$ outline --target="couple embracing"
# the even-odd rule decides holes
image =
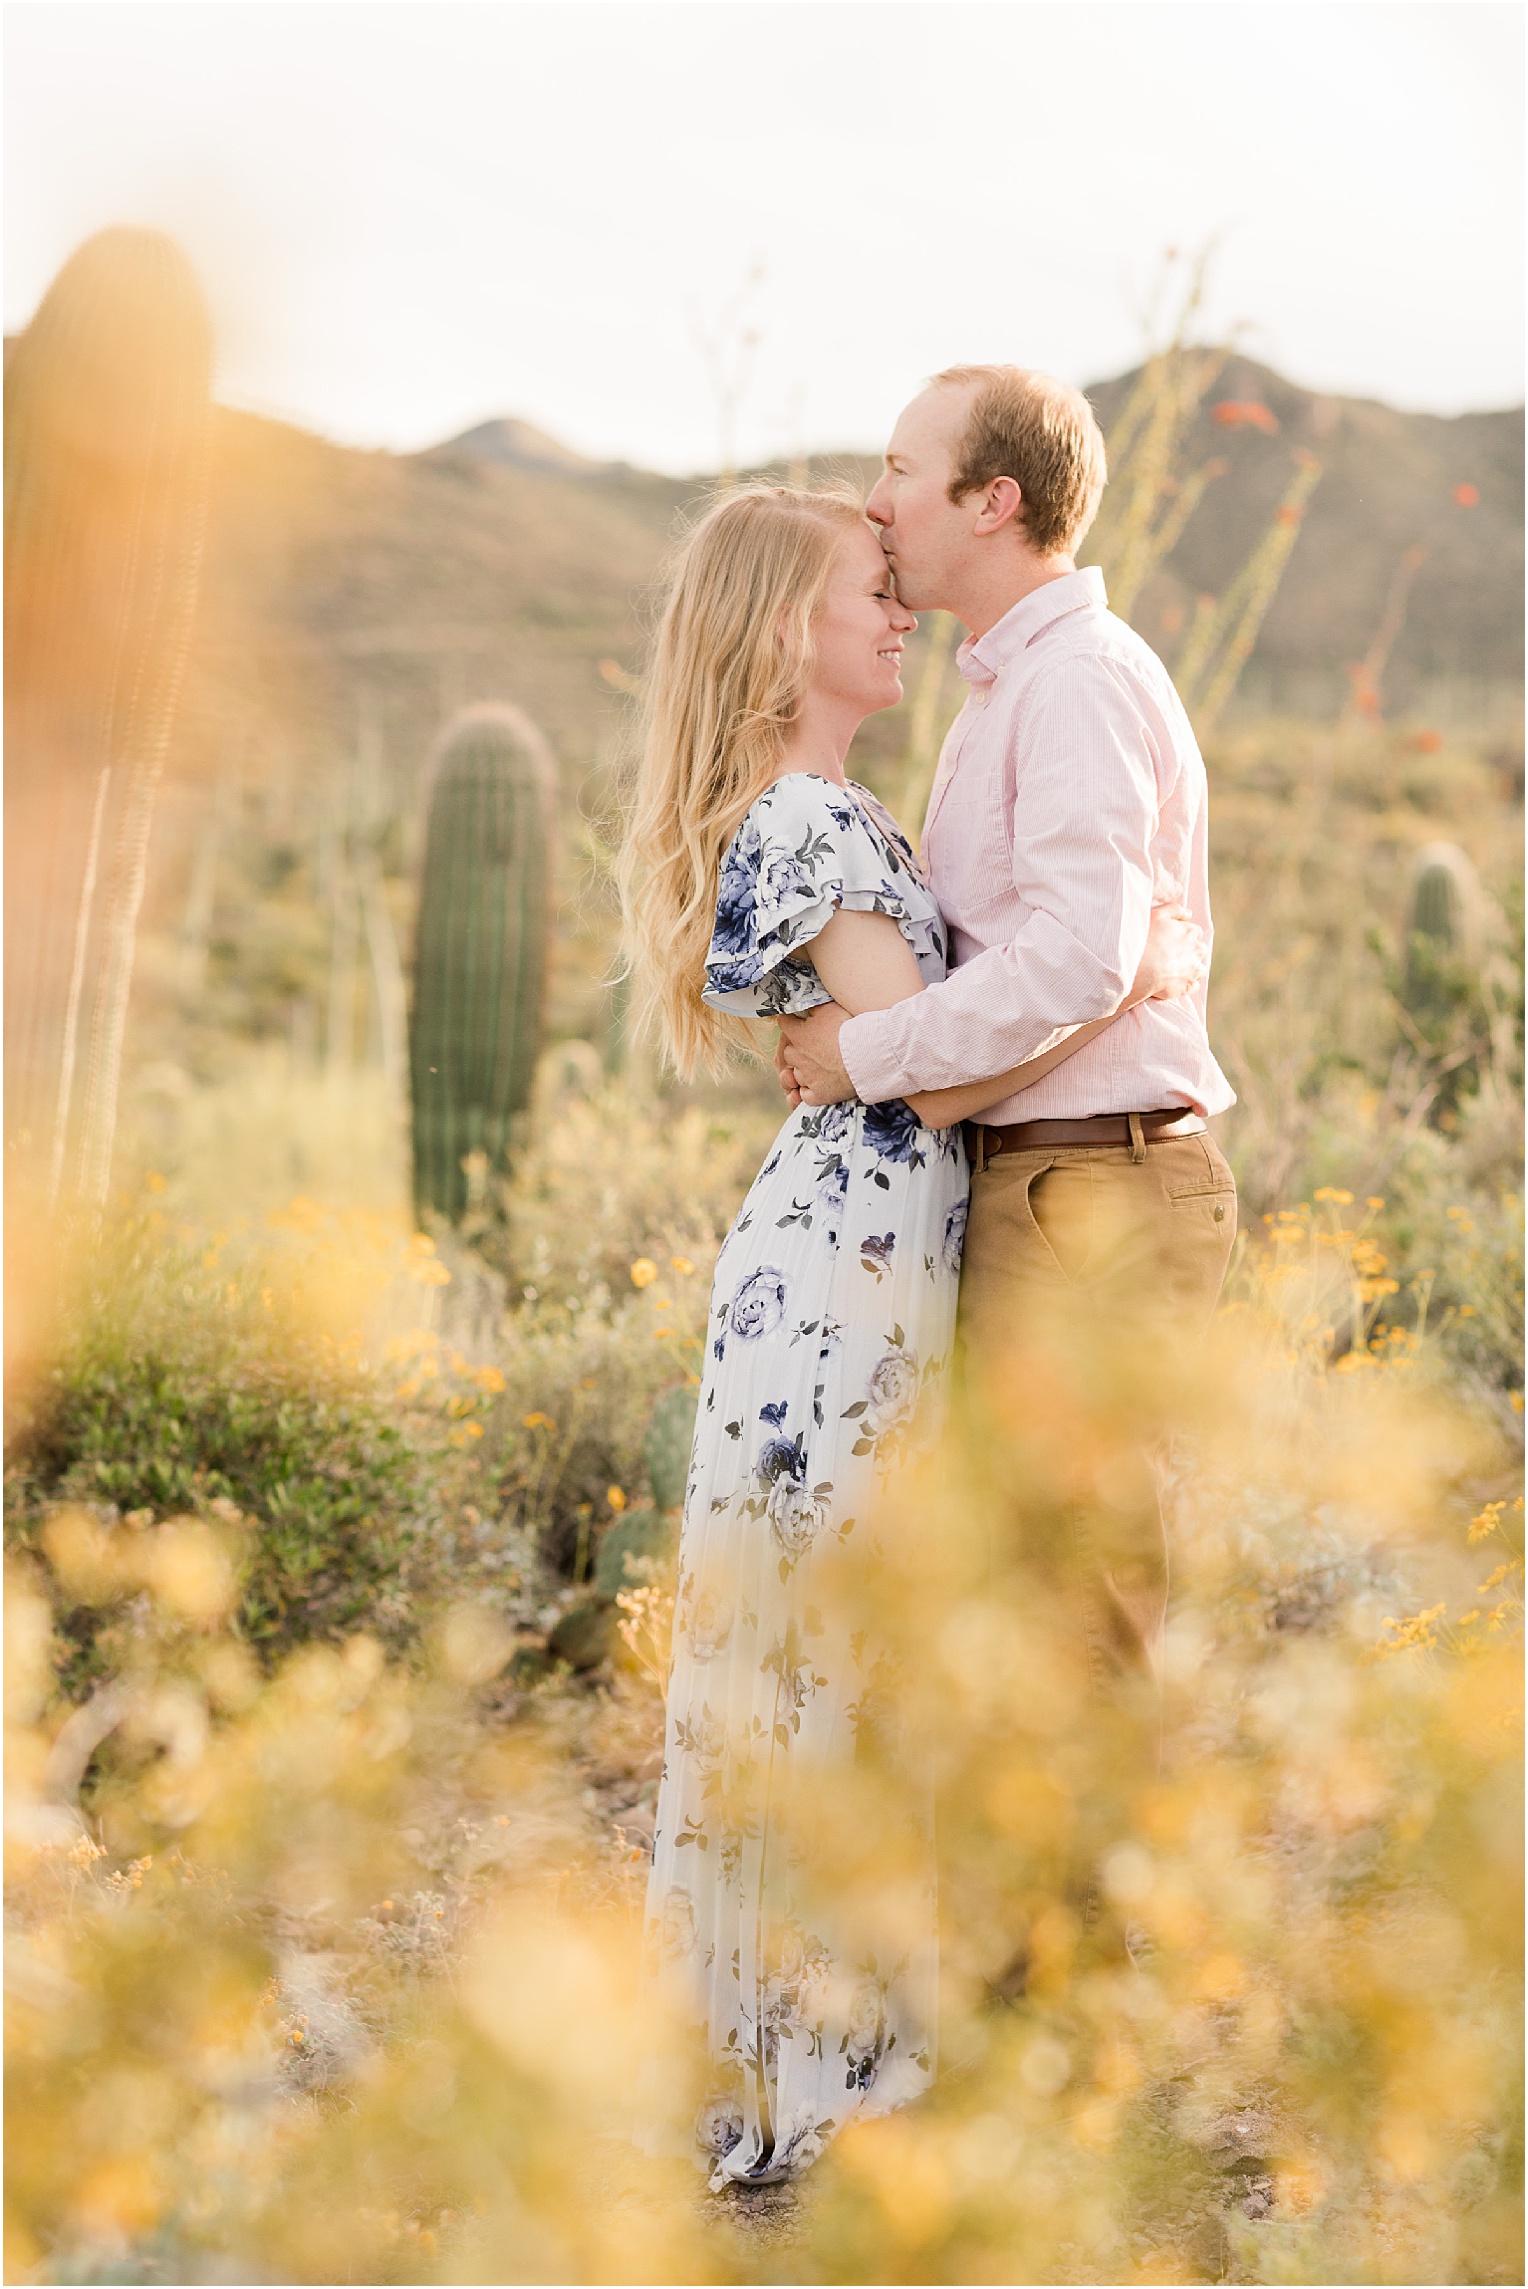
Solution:
[[[719,1254],[679,1556],[673,1654],[646,1937],[646,1976],[709,2061],[708,2093],[682,2138],[720,2186],[794,2176],[847,2121],[905,2105],[931,2082],[937,1993],[931,1848],[921,1927],[884,1947],[812,1886],[791,1804],[854,1753],[877,1689],[875,1635],[825,1589],[851,1546],[872,1566],[877,1496],[930,1419],[959,1335],[972,1358],[1029,1343],[1062,1298],[1167,1344],[1199,1333],[1215,1303],[1235,1232],[1234,1180],[1205,1126],[1233,1097],[1208,1048],[1204,1003],[1210,944],[1205,771],[1186,715],[1161,662],[1107,607],[1102,575],[1073,561],[1106,481],[1102,437],[1083,397],[1046,376],[1009,367],[958,367],[938,376],[902,413],[867,505],[833,493],[747,486],[715,504],[686,541],[656,643],[647,732],[623,863],[627,941],[640,999],[681,1073],[718,1064],[746,1020],[775,1019],[789,1115]],[[897,822],[843,767],[860,722],[901,699],[900,656],[918,609],[949,610],[969,631],[957,657],[968,695],[941,752],[919,858]],[[1076,1551],[1077,1597],[1096,1674],[1149,1672],[1167,1587],[1160,1516],[1149,1515],[1128,1547]]]

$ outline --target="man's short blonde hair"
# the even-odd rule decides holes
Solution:
[[[1095,518],[1107,475],[1104,440],[1090,405],[1080,392],[1043,373],[1005,365],[961,365],[935,375],[931,387],[973,387],[965,429],[955,448],[955,474],[948,491],[953,502],[1005,475],[1017,482],[1023,497],[1022,517],[1029,544],[1042,555],[1072,553]]]

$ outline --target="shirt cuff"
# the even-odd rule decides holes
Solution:
[[[893,1054],[887,1011],[871,1011],[849,1018],[839,1031],[839,1055],[862,1103],[882,1103],[902,1094],[903,1086]]]

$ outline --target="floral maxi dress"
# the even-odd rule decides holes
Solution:
[[[878,1488],[929,1425],[952,1345],[968,1178],[959,1132],[926,1129],[904,1103],[854,1103],[792,1111],[726,1239],[716,1264],[706,1361],[679,1551],[674,1643],[644,1952],[649,1997],[700,2044],[711,2082],[693,2126],[663,2123],[662,2076],[650,2066],[639,2139],[652,2152],[686,2148],[711,2169],[711,2183],[772,2181],[800,2172],[852,2116],[884,2113],[918,2095],[932,2080],[936,1993],[932,1839],[926,1788],[912,1780],[919,1906],[890,1948],[817,1893],[791,1835],[790,1796],[854,1754],[881,1685],[877,1642],[831,1592],[847,1560],[873,1564]],[[768,1018],[829,1001],[807,949],[838,906],[894,916],[928,984],[945,976],[944,924],[909,846],[867,791],[800,772],[778,780],[748,811],[724,859],[704,997],[717,1009]]]

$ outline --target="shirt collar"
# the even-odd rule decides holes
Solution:
[[[991,685],[1005,665],[1059,619],[1084,608],[1105,609],[1107,602],[1103,572],[1097,567],[1087,567],[1046,583],[1024,597],[979,639],[967,639],[957,650],[957,664],[964,679],[974,686]]]

